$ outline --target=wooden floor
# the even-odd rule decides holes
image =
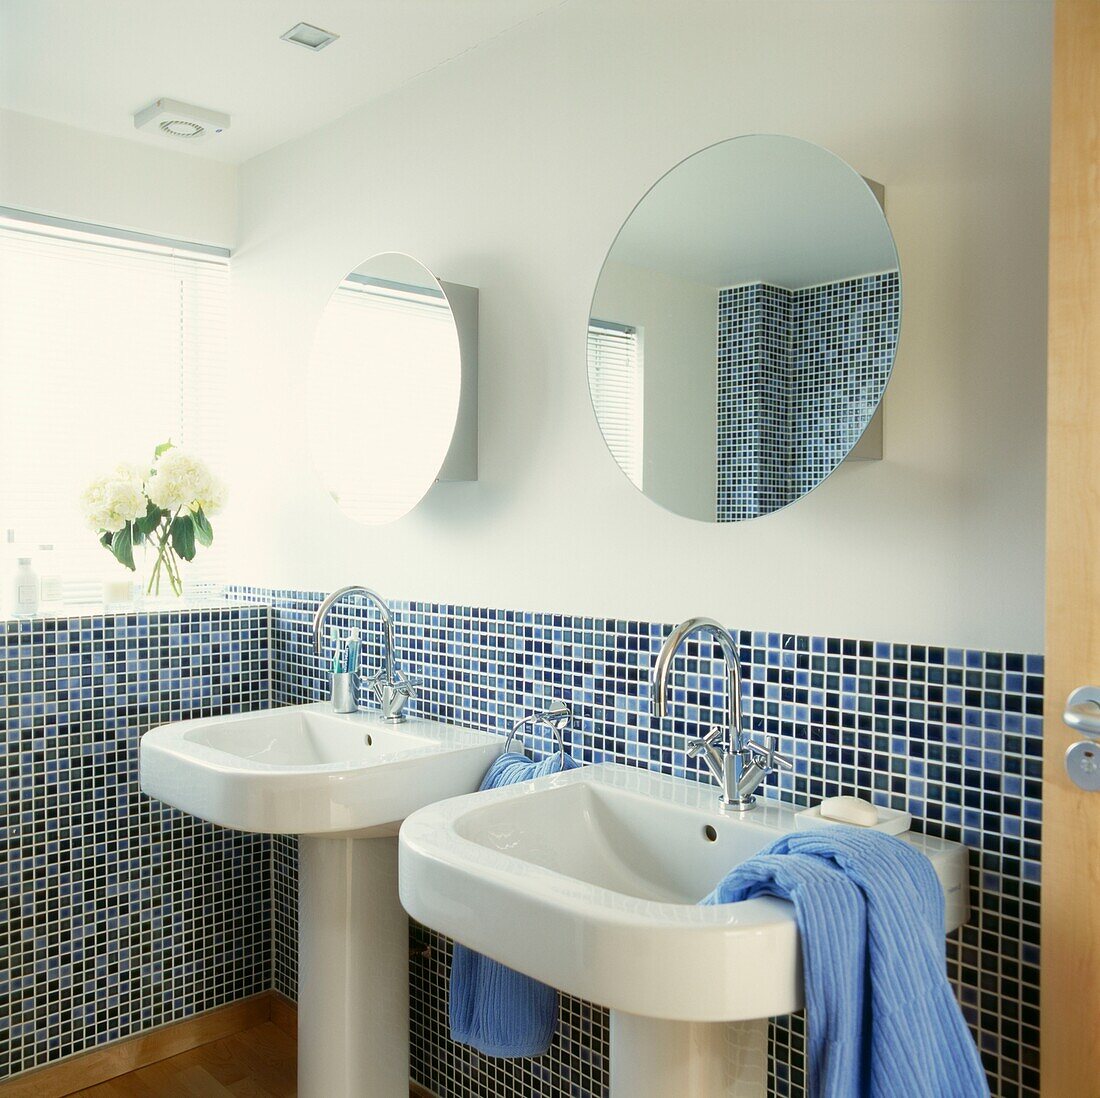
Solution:
[[[81,1098],[296,1098],[296,1041],[271,1021],[229,1036],[72,1094]]]

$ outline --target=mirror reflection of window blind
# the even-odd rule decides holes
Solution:
[[[224,382],[229,282],[228,258],[219,250],[88,230],[68,223],[0,216],[0,553],[8,529],[41,568],[37,545],[54,544],[51,570],[63,580],[65,602],[98,601],[103,579],[123,579],[130,575],[103,547],[83,520],[78,496],[91,480],[123,461],[149,463],[156,445],[167,438],[190,449],[224,478]],[[183,567],[188,593],[209,593],[221,578],[217,517],[213,547],[200,547],[194,562]]]
[[[435,481],[454,434],[461,381],[460,351],[456,326],[447,299],[441,290],[405,285],[354,274],[340,284],[326,306],[311,357],[310,381],[317,392],[310,425],[312,459],[324,486],[345,513],[367,524],[388,523],[406,514]],[[335,399],[362,416],[364,430],[337,432],[332,429],[332,403]]]
[[[637,488],[642,489],[643,416],[642,366],[638,335],[636,329],[601,321],[592,320],[588,332],[588,363],[590,387],[595,411],[607,445],[619,465]]]

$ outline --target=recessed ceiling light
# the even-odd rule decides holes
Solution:
[[[279,37],[284,40],[304,47],[314,52],[321,50],[339,38],[340,36],[307,23],[301,22]]]

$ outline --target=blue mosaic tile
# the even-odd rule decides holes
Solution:
[[[812,490],[836,468],[858,440],[876,408],[891,371],[900,323],[900,279],[896,271],[794,290],[757,282],[718,291],[717,518],[721,523],[769,514]]]
[[[270,985],[270,862],[266,837],[225,831],[147,799],[138,788],[138,745],[143,731],[166,721],[262,708],[268,701],[268,613],[265,607],[229,608],[0,622],[0,734],[3,746],[0,800],[0,1078],[262,991]]]
[[[948,939],[948,969],[982,1054],[994,1096],[1038,1096],[1038,990],[1043,661],[1040,655],[963,651],[939,647],[745,631],[736,634],[745,671],[746,721],[755,732],[778,735],[781,749],[797,761],[794,773],[770,777],[765,793],[802,806],[836,794],[860,793],[881,805],[911,811],[917,830],[963,842],[972,849],[971,921]],[[513,720],[557,695],[577,714],[570,749],[585,762],[612,760],[709,782],[701,763],[685,758],[685,738],[723,716],[725,673],[709,639],[688,642],[672,680],[675,705],[665,721],[651,717],[649,676],[668,625],[416,602],[394,602],[397,646],[401,664],[427,680],[410,713],[504,734]],[[446,1098],[605,1095],[607,1086],[607,1015],[603,1009],[563,995],[563,1026],[549,1054],[537,1060],[497,1062],[449,1041],[446,1005],[450,943],[426,928],[413,928],[418,945],[411,958],[413,1079]],[[322,593],[234,587],[231,596],[272,606],[272,686],[277,703],[311,702],[325,695],[327,659],[313,656],[309,629]],[[274,845],[276,986],[287,996],[296,994],[294,842],[282,839]],[[770,1028],[770,1093],[794,1098],[805,1093],[804,1018],[777,1019]],[[380,661],[377,613],[349,601],[335,613],[335,625],[363,630],[365,667]]]

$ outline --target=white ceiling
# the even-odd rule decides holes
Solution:
[[[237,163],[318,127],[519,24],[563,0],[148,0],[0,0],[0,107],[94,131]],[[190,149],[186,141],[134,131],[131,114],[162,96],[231,114],[231,129]],[[315,54],[278,36],[302,20],[341,35],[340,40]]]
[[[614,243],[610,259],[719,288],[758,280],[793,289],[891,269],[898,265],[892,238],[875,197],[855,171],[836,156],[810,143],[784,136],[756,135],[726,141],[689,158],[658,182],[638,205]]]

